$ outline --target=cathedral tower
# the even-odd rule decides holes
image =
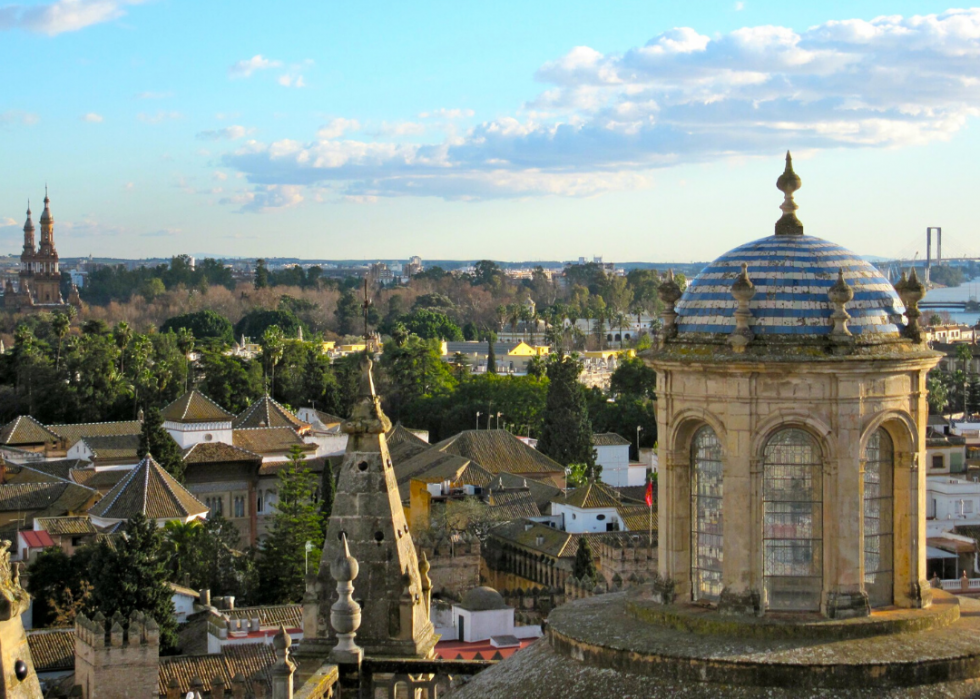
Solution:
[[[60,292],[60,286],[61,278],[58,254],[55,247],[53,230],[54,222],[50,209],[50,200],[46,190],[44,202],[44,210],[40,218],[41,237],[34,263],[32,291],[38,304],[59,304],[63,303]],[[27,242],[25,233],[25,251]]]

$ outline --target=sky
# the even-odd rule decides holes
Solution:
[[[19,252],[28,197],[38,219],[47,183],[60,254],[137,258],[188,254],[346,259],[430,259],[565,260],[602,255],[606,261],[704,261],[771,232],[782,196],[774,187],[789,148],[804,185],[795,197],[807,232],[873,256],[924,256],[926,226],[942,226],[946,255],[980,255],[975,199],[980,154],[980,10],[912,0],[846,2],[690,1],[379,2],[210,0],[64,0],[0,4],[0,254]]]

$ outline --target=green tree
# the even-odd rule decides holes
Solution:
[[[578,546],[573,566],[573,576],[581,580],[587,579],[592,581],[596,581],[598,577],[598,572],[595,563],[595,557],[593,553],[589,542],[587,538],[583,536],[578,539]]]
[[[140,461],[150,454],[159,465],[179,482],[183,482],[184,470],[184,462],[180,448],[163,426],[163,420],[159,409],[155,407],[149,407],[145,412],[140,434],[137,454]]]
[[[177,521],[168,522],[163,529],[164,548],[168,555],[170,579],[185,583],[195,589],[209,589],[215,596],[233,595],[240,598],[248,598],[254,585],[254,564],[249,556],[239,550],[240,535],[236,527],[220,514],[211,514],[205,522],[195,521],[188,523]]]
[[[592,477],[595,470],[595,453],[592,445],[593,435],[583,388],[578,379],[581,372],[581,364],[571,356],[557,356],[549,363],[547,371],[549,382],[542,432],[538,444],[538,449],[563,465],[574,463],[585,463]]]
[[[212,310],[202,310],[171,317],[160,326],[160,333],[165,333],[170,331],[177,332],[184,328],[190,331],[197,340],[213,340],[229,345],[234,342],[234,334],[232,324],[228,319]]]
[[[423,398],[450,394],[456,382],[447,364],[442,360],[437,340],[425,341],[411,334],[401,347],[392,341],[386,343],[381,361],[383,371],[385,410],[396,421],[410,421],[415,416],[409,407]]]
[[[69,556],[59,547],[51,547],[41,551],[28,567],[27,588],[33,599],[33,623],[35,627],[59,626],[59,622],[73,621],[73,616],[79,612],[88,612],[91,601],[91,586],[88,581],[88,566],[92,551],[90,547],[83,548],[77,551],[74,556]],[[59,619],[59,610],[65,618]]]
[[[640,397],[650,399],[656,398],[656,372],[650,368],[639,358],[633,358],[623,357],[610,378],[610,392],[617,395]]]
[[[70,317],[65,313],[58,313],[55,314],[52,324],[53,329],[58,339],[58,344],[56,360],[56,371],[60,366],[61,354],[63,341],[70,331],[71,323]]]
[[[177,624],[171,590],[168,585],[167,557],[163,544],[163,534],[153,522],[140,513],[129,520],[125,527],[125,535],[116,539],[114,549],[104,540],[98,544],[89,564],[89,579],[93,586],[93,605],[109,619],[117,612],[126,618],[134,611],[142,612],[153,618],[160,627],[162,652],[168,655],[178,650]]]
[[[221,406],[236,414],[240,413],[263,394],[263,371],[259,362],[237,357],[228,356],[215,352],[205,352],[202,357],[201,364],[203,379],[199,386],[200,390]]]
[[[403,317],[402,321],[409,331],[426,340],[432,339],[437,340],[459,341],[463,339],[462,330],[453,320],[443,313],[429,309],[420,309],[407,316]]]
[[[255,289],[261,289],[269,286],[269,273],[265,260],[260,258],[256,260],[256,264],[253,283]]]
[[[277,326],[273,325],[266,329],[261,338],[261,342],[263,362],[267,373],[271,378],[272,393],[275,393],[275,373],[276,367],[282,359],[285,349],[285,342],[282,330]]]
[[[190,373],[190,354],[193,350],[195,345],[195,338],[192,332],[187,328],[180,328],[176,334],[176,340],[177,346],[184,358],[185,379],[184,390],[187,390]]]
[[[497,370],[495,348],[496,339],[496,334],[491,332],[489,335],[488,340],[487,373],[490,374],[496,374]]]
[[[296,337],[299,329],[303,325],[299,318],[290,310],[282,309],[254,309],[241,318],[235,326],[235,334],[239,337],[243,335],[257,340],[261,338],[266,330],[273,325],[278,326],[285,336]],[[308,328],[304,328],[304,334],[308,332]]]
[[[266,603],[284,603],[301,601],[305,590],[305,568],[307,559],[314,566],[318,565],[324,535],[320,509],[314,498],[316,479],[304,463],[304,458],[298,446],[293,446],[287,466],[279,472],[278,498],[271,528],[263,540],[258,567],[261,596]],[[307,558],[306,544],[309,540],[313,547]]]
[[[357,330],[356,325],[357,321],[361,315],[362,309],[361,304],[358,300],[355,293],[351,288],[342,293],[338,301],[335,312],[335,316],[337,323],[337,331],[341,336],[354,334]]]

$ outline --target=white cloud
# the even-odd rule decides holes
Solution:
[[[232,78],[246,78],[251,76],[253,72],[260,70],[264,70],[283,66],[282,62],[278,60],[268,59],[258,54],[249,59],[239,60],[229,68],[229,76]]]
[[[745,3],[741,1],[735,2],[734,9],[736,11],[741,11],[745,9]]]
[[[246,191],[221,199],[218,203],[238,205],[242,212],[258,213],[276,209],[292,208],[301,204],[304,200],[301,187],[290,185],[262,185],[254,187],[251,191]]]
[[[54,2],[29,5],[12,4],[0,7],[0,30],[19,29],[54,36],[62,33],[76,31],[86,27],[110,21],[125,16],[125,6],[140,4],[144,0],[58,0]]]
[[[473,117],[476,113],[471,109],[451,109],[441,108],[434,110],[420,113],[418,118],[439,118],[452,120]]]
[[[141,237],[173,237],[179,235],[182,231],[182,229],[176,228],[164,228],[153,231],[141,233]]]
[[[20,110],[7,110],[0,113],[0,125],[17,125],[17,124],[30,126],[35,124],[39,121],[39,117],[36,113],[32,113]]]
[[[183,115],[179,112],[173,111],[165,111],[161,110],[153,114],[140,113],[136,116],[141,122],[152,124],[158,124],[166,121],[182,119]]]
[[[306,186],[331,183],[341,197],[430,196],[462,199],[550,195],[589,196],[611,190],[649,186],[649,170],[678,164],[795,149],[897,147],[950,139],[980,113],[980,8],[920,16],[831,21],[800,32],[778,26],[750,26],[710,37],[690,27],[673,28],[636,47],[609,54],[582,45],[541,66],[535,77],[544,84],[541,94],[522,109],[458,132],[450,127],[442,142],[407,144],[370,141],[350,135],[362,129],[354,119],[334,119],[311,140],[285,139],[269,144],[250,141],[222,159],[257,187]],[[420,113],[420,119],[452,119],[470,116],[465,110],[443,109]],[[417,127],[393,122],[366,136],[398,136]]]
[[[132,182],[128,182],[124,185],[124,189],[127,191],[133,191],[135,188],[135,184]]]
[[[277,80],[279,85],[286,87],[302,88],[306,86],[304,78],[302,75],[294,76],[290,74],[282,74]]]
[[[223,181],[227,180],[228,176],[224,173],[219,171],[215,171],[212,176],[212,179],[219,181]]]
[[[88,123],[102,123],[105,119],[100,115],[94,112],[90,112],[82,116],[81,120]]]
[[[326,140],[339,138],[349,131],[356,131],[360,129],[360,125],[358,121],[353,119],[335,118],[326,125],[320,128],[317,133],[318,138]]]
[[[374,135],[389,137],[396,137],[418,135],[424,134],[427,130],[425,125],[417,122],[406,122],[383,122]]]
[[[10,217],[2,217],[0,220],[0,228],[4,227],[8,227],[17,226],[17,221]]]
[[[173,92],[153,91],[146,91],[135,94],[136,99],[165,99],[173,97]]]
[[[254,132],[254,129],[249,129],[240,125],[232,125],[221,129],[200,131],[196,135],[197,138],[203,140],[236,140]]]

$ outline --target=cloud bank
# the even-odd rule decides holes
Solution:
[[[15,4],[0,6],[0,30],[20,29],[32,32],[54,36],[62,33],[76,31],[86,27],[110,21],[125,16],[125,6],[140,4],[144,0],[58,0],[54,2],[29,5]]]
[[[603,53],[582,45],[538,68],[535,78],[545,86],[541,94],[506,117],[482,123],[439,143],[404,143],[397,137],[409,132],[388,128],[374,133],[385,141],[347,137],[360,129],[356,119],[334,119],[309,140],[249,141],[223,158],[224,164],[243,173],[254,187],[252,211],[295,205],[303,198],[296,188],[282,198],[283,188],[330,184],[342,195],[362,200],[393,196],[434,196],[450,199],[482,199],[544,195],[589,196],[608,191],[647,186],[651,169],[738,155],[768,154],[787,149],[895,147],[949,139],[980,111],[980,9],[952,10],[936,15],[830,21],[801,32],[778,26],[753,26],[710,37],[686,27],[672,29],[621,53]],[[420,114],[421,118],[461,118],[472,112],[444,109]]]

